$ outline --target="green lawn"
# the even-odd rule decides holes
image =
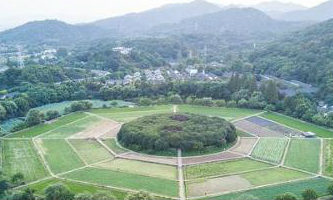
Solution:
[[[243,159],[239,160],[231,161],[225,162],[227,161],[210,163],[188,166],[185,169],[185,173],[186,179],[191,179],[202,178],[212,176],[225,175],[237,173],[241,173],[247,171],[261,169],[272,167],[272,165],[256,161],[249,159]]]
[[[59,127],[75,121],[84,117],[87,116],[85,113],[80,113],[75,113],[65,116],[62,117],[58,119],[54,122],[50,124],[43,124],[32,127],[15,133],[10,135],[10,136],[7,137],[14,138],[31,138],[39,135],[52,130]]]
[[[248,180],[251,184],[255,186],[259,186],[268,184],[279,183],[292,180],[306,178],[310,176],[309,174],[303,173],[301,172],[279,167],[279,168],[268,169],[264,170],[246,173],[241,175],[244,178]]]
[[[263,111],[257,110],[245,109],[235,108],[231,108],[211,107],[198,106],[186,105],[179,105],[178,108],[178,112],[186,112],[196,114],[200,114],[204,115],[221,117],[226,119],[227,120],[233,120],[237,119],[256,114],[257,114]]]
[[[113,155],[106,150],[98,141],[94,140],[87,140],[80,139],[76,140],[69,140],[69,141],[73,146],[76,150],[79,155],[86,163],[91,164],[99,162],[104,160],[113,158]]]
[[[324,158],[323,169],[323,173],[327,176],[333,177],[333,140],[325,140],[324,143]]]
[[[144,162],[131,160],[121,159],[117,159],[110,161],[94,165],[101,168],[108,169],[116,171],[125,172],[143,175],[150,176],[152,176],[165,179],[177,180],[177,171],[176,167],[172,166],[164,165],[157,164]]]
[[[51,169],[53,173],[60,173],[72,170],[73,169],[84,166],[83,162],[73,150],[65,140],[57,139],[59,140],[49,140],[51,139],[43,140],[39,139],[35,141],[39,145],[45,156],[45,158]]]
[[[101,141],[105,144],[112,150],[117,154],[120,154],[128,152],[127,150],[122,148],[117,144],[115,139],[104,139]]]
[[[40,158],[34,148],[34,146],[31,140],[4,140],[2,144],[3,144],[3,168],[5,175],[10,176],[14,175],[14,174],[19,172],[23,174],[26,182],[37,180],[45,177],[48,175],[42,163]]]
[[[317,173],[319,170],[320,153],[321,149],[321,145],[320,140],[316,139],[292,139],[287,155],[285,163],[286,166],[292,167],[304,170],[310,172]]]
[[[205,200],[230,200],[238,198],[241,196],[246,195],[251,195],[256,197],[260,200],[273,200],[278,196],[286,192],[291,192],[296,195],[297,195],[300,200],[301,198],[301,193],[305,190],[310,188],[315,190],[319,195],[319,196],[323,196],[328,195],[327,192],[327,187],[332,184],[333,184],[333,181],[327,179],[321,178],[314,178],[306,180],[305,180],[287,183],[271,186],[264,187],[256,189],[249,190],[242,192],[237,192],[215,197],[205,198]]]
[[[171,196],[175,197],[178,196],[178,183],[175,181],[162,179],[127,173],[103,169],[91,168],[84,168],[86,169],[79,170],[63,176],[65,178],[82,181],[89,182],[97,184],[110,186],[122,188],[126,188],[134,190],[144,190],[153,193],[163,195]]]
[[[172,111],[172,105],[163,105],[161,106],[153,106],[143,107],[125,108],[121,108],[101,109],[95,109],[91,111],[92,113],[120,122],[127,122],[136,119],[136,118],[145,116],[150,115],[162,113],[171,113]]]
[[[289,139],[283,138],[260,138],[259,141],[253,151],[251,156],[257,159],[258,159],[271,162],[277,164],[281,162],[288,140]]]
[[[58,179],[51,179],[40,182],[30,185],[29,184],[29,188],[34,189],[38,195],[43,195],[46,188],[55,184],[61,184],[69,188],[69,190],[75,194],[90,193],[92,194],[100,192],[105,192],[113,194],[118,200],[123,200],[127,194],[128,193],[118,190],[110,189],[102,187],[98,187],[93,185],[88,184],[84,184],[71,181],[64,180]]]
[[[290,117],[275,113],[270,113],[265,113],[260,116],[277,122],[293,128],[297,129],[301,131],[306,132],[310,131],[311,132],[316,133],[317,136],[325,138],[333,138],[333,131],[316,125],[312,124]]]
[[[66,138],[71,136],[75,134],[83,131],[101,120],[99,117],[94,116],[90,116],[83,119],[76,121],[73,123],[59,127],[59,128],[54,129],[51,131],[41,136],[43,138],[49,138],[53,139]]]

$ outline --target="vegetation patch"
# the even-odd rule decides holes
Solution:
[[[73,150],[65,140],[57,139],[59,140],[53,140],[49,139],[45,140],[37,139],[36,142],[39,145],[41,150],[45,157],[45,158],[51,169],[53,173],[60,173],[84,166],[83,162]]]
[[[192,179],[208,177],[213,176],[226,175],[230,174],[241,173],[246,171],[262,169],[270,167],[272,167],[273,166],[262,162],[255,161],[250,159],[239,159],[241,160],[218,162],[208,163],[204,164],[187,166],[185,169],[185,174],[187,179]]]
[[[199,114],[203,115],[219,117],[223,118],[227,120],[233,120],[238,119],[256,114],[257,114],[262,111],[249,109],[233,108],[213,107],[196,106],[186,105],[180,105],[179,104],[178,109],[181,114],[183,112],[188,113]]]
[[[252,157],[262,160],[271,162],[277,164],[281,162],[288,140],[285,138],[260,138],[257,144],[252,153]]]
[[[102,142],[108,146],[114,153],[119,154],[125,153],[129,151],[121,147],[117,144],[116,139],[103,139]]]
[[[167,165],[163,165],[145,162],[131,160],[123,159],[118,159],[106,162],[97,164],[95,166],[116,171],[131,173],[144,175],[149,176],[159,177],[159,178],[175,180],[177,179],[177,171],[176,167],[171,166]]]
[[[70,142],[76,150],[78,154],[86,163],[91,164],[99,162],[104,160],[113,158],[113,157],[104,147],[99,144],[96,140],[88,139],[82,140],[84,139],[80,139],[78,140],[69,140]]]
[[[280,168],[267,169],[259,171],[251,172],[243,174],[241,176],[246,179],[252,184],[256,186],[266,185],[267,184],[280,183],[293,180],[306,178],[310,176],[311,175],[301,172],[297,171],[279,167]]]
[[[235,142],[237,137],[235,127],[230,123],[218,117],[210,117],[192,114],[159,114],[150,116],[143,117],[123,125],[117,137],[119,142],[126,147],[138,151],[147,151],[153,153],[156,151],[165,151],[179,149],[186,151],[195,151],[204,149],[208,147],[226,147],[231,143]]]
[[[24,176],[24,180],[28,182],[40,179],[46,177],[47,173],[37,153],[34,148],[34,146],[31,140],[2,140],[3,150],[3,171],[6,176],[12,176],[17,173],[22,173]]]
[[[261,116],[268,119],[272,120],[285,125],[299,130],[305,132],[311,132],[316,133],[317,136],[325,138],[332,138],[333,136],[333,131],[316,125],[312,124],[290,117],[279,114],[269,112],[268,114],[267,112],[261,115]]]
[[[168,180],[157,178],[144,176],[140,175],[121,172],[103,169],[91,168],[87,168],[80,170],[67,174],[63,176],[65,178],[93,183],[103,185],[135,190],[143,190],[157,194],[165,195],[174,197],[178,196],[178,185],[177,181]]]
[[[287,155],[285,165],[287,166],[296,168],[304,170],[310,172],[317,173],[319,170],[320,155],[321,149],[321,144],[320,140],[316,139],[292,139]]]
[[[23,130],[15,133],[9,136],[11,138],[30,138],[35,137],[39,135],[57,128],[60,126],[64,126],[65,125],[73,122],[87,116],[85,113],[80,113],[75,113],[62,117],[58,119],[52,123],[48,124],[42,124]]]
[[[319,196],[323,196],[328,195],[327,191],[327,187],[333,184],[333,181],[323,178],[314,178],[305,180],[286,183],[276,185],[272,186],[261,187],[261,188],[249,190],[242,192],[229,193],[229,194],[213,197],[205,198],[205,200],[225,200],[236,199],[244,195],[250,195],[256,197],[261,200],[271,200],[284,193],[287,191],[292,191],[293,194],[297,195],[297,197],[301,199],[301,193],[305,190],[310,188],[315,190],[319,195]]]

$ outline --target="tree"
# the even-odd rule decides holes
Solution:
[[[74,198],[74,194],[70,192],[68,188],[60,184],[56,184],[56,185],[49,186],[45,191],[45,200],[73,200]]]
[[[309,189],[305,190],[303,193],[302,191],[302,196],[303,200],[317,200],[318,196],[318,195],[315,190],[312,189]]]
[[[12,195],[11,196],[9,199],[12,200],[34,200],[36,199],[35,194],[34,196],[35,191],[29,188],[25,189],[24,191],[20,191],[16,192]]]
[[[327,190],[329,194],[333,196],[333,184],[329,186],[328,186]]]
[[[52,120],[57,118],[61,116],[60,115],[59,111],[55,110],[49,110],[48,112],[47,110],[46,117],[47,120]]]
[[[278,196],[277,196],[275,200],[297,200],[297,198],[294,194],[290,193],[285,193],[285,194]]]
[[[0,120],[4,120],[6,117],[6,110],[0,103]]]
[[[151,103],[153,103],[151,99],[147,98],[140,98],[139,103],[140,106],[149,106],[153,104]]]
[[[0,196],[4,194],[10,187],[10,185],[8,181],[6,180],[0,180]]]
[[[267,102],[273,104],[278,103],[276,102],[280,99],[278,99],[278,95],[279,95],[277,87],[274,81],[269,81],[266,88],[265,95]]]
[[[149,193],[141,191],[136,193],[130,194],[124,199],[129,200],[153,200],[152,196]]]
[[[11,182],[15,184],[18,184],[24,180],[24,175],[23,174],[19,172],[19,173],[14,174],[11,179]]]
[[[28,112],[26,122],[27,126],[32,126],[40,124],[42,121],[42,116],[39,110],[33,109]]]

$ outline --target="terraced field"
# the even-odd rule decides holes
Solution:
[[[324,140],[324,145],[323,149],[324,153],[323,173],[327,176],[333,177],[333,140]]]
[[[51,169],[53,173],[60,173],[68,171],[84,166],[84,163],[74,151],[66,140],[56,139],[58,140],[49,140],[51,139],[43,140],[39,139],[35,141],[37,142],[36,143],[39,147],[41,153],[42,153]]]
[[[3,170],[6,175],[11,176],[17,173],[22,173],[26,181],[32,181],[40,179],[46,177],[48,175],[37,153],[31,140],[2,140],[3,150]]]
[[[105,139],[101,141],[108,146],[111,150],[117,154],[120,154],[128,152],[129,151],[118,146],[115,139]]]
[[[292,139],[286,158],[286,160],[285,165],[291,167],[297,168],[303,170],[314,173],[317,173],[319,170],[320,163],[319,165],[320,158],[321,146],[320,140],[316,139]]]
[[[233,174],[245,172],[247,171],[263,169],[268,168],[274,166],[272,165],[256,161],[249,159],[238,159],[240,160],[218,162],[196,165],[186,166],[185,171],[186,179],[192,179],[203,178],[213,176],[220,176]]]
[[[178,196],[178,183],[175,181],[157,178],[128,173],[104,169],[92,168],[87,168],[79,170],[62,176],[69,179],[99,184],[109,186],[124,188],[135,190],[145,190],[152,193],[171,196],[175,197]]]
[[[284,138],[260,138],[252,153],[252,157],[262,160],[278,164],[279,163],[280,163],[284,154],[288,139]]]

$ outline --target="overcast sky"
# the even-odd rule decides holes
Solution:
[[[75,23],[88,22],[113,16],[122,15],[131,12],[138,12],[157,7],[165,4],[174,3],[190,2],[190,0],[0,0],[0,30],[2,30],[23,24],[23,23],[34,20],[55,19],[62,20],[71,23]],[[207,0],[211,2],[225,5],[234,4],[243,4],[250,5],[268,0]],[[327,0],[279,0],[282,2],[291,2],[301,4],[310,7],[326,1]]]

